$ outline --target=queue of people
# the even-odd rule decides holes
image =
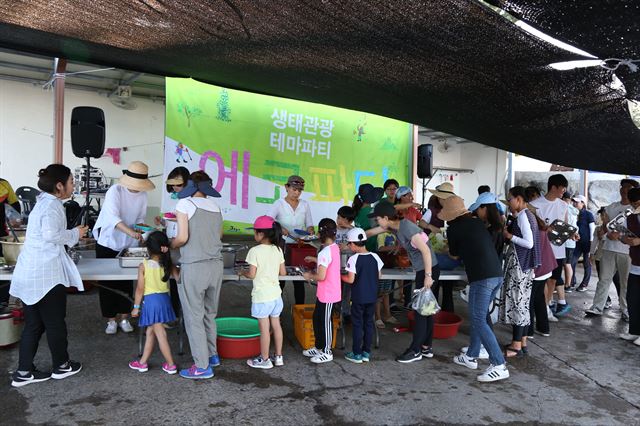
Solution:
[[[316,257],[305,259],[317,263],[317,270],[304,272],[304,279],[318,283],[313,318],[315,346],[302,352],[314,365],[334,361],[332,315],[335,307],[352,323],[352,350],[344,354],[346,360],[356,363],[370,362],[374,328],[397,322],[390,309],[389,297],[406,306],[411,302],[412,284],[399,283],[399,287],[410,291],[394,295],[395,283],[379,279],[382,266],[413,266],[416,292],[432,291],[439,300],[441,260],[465,267],[469,283],[468,303],[471,326],[469,343],[452,362],[476,370],[480,359],[488,359],[491,365],[476,379],[482,383],[508,379],[507,358],[527,356],[527,340],[536,333],[549,337],[549,321],[565,315],[571,308],[565,297],[575,275],[564,270],[567,263],[572,270],[580,255],[588,263],[594,222],[586,209],[584,196],[568,197],[575,204],[576,248],[570,252],[563,246],[552,245],[546,233],[555,219],[568,220],[568,204],[563,200],[568,184],[563,175],[551,175],[545,197],[530,188],[516,187],[509,189],[506,201],[501,202],[488,188],[480,187],[478,199],[467,208],[448,181],[433,189],[428,209],[422,212],[414,202],[411,189],[390,178],[381,189],[367,183],[360,186],[352,205],[339,208],[336,219],[322,218],[317,227],[321,248]],[[167,181],[167,190],[177,197],[175,234],[170,239],[163,232],[153,232],[146,241],[150,259],[140,264],[135,295],[132,282],[101,282],[100,303],[108,334],[133,331],[129,316],[140,317],[139,326],[147,327],[147,339],[142,357],[129,363],[129,367],[140,372],[149,371],[148,360],[157,342],[164,358],[163,371],[191,379],[210,379],[221,362],[216,346],[216,321],[222,281],[222,215],[210,177],[203,171],[174,170]],[[15,270],[11,293],[25,304],[26,327],[21,341],[19,366],[12,378],[13,387],[50,379],[61,379],[79,372],[82,366],[67,355],[66,310],[66,287],[74,286],[82,290],[82,281],[64,246],[74,246],[87,230],[82,226],[67,231],[61,201],[71,195],[74,180],[68,167],[52,165],[40,171],[38,185],[43,191],[29,221],[26,243]],[[294,244],[302,234],[316,234],[309,203],[301,198],[305,181],[301,176],[290,176],[285,185],[286,196],[276,202],[267,215],[257,217],[253,227],[256,244],[247,255],[248,270],[238,272],[244,278],[253,280],[251,315],[258,320],[260,331],[260,354],[247,361],[248,367],[266,369],[284,365],[281,317],[283,283],[278,282]],[[620,206],[631,206],[636,212],[627,218],[629,234],[601,229],[598,235],[606,236],[594,306],[587,313],[601,315],[613,274],[617,271],[628,304],[621,303],[624,318],[630,321],[629,332],[620,337],[640,345],[640,255],[639,188],[628,180],[622,181]],[[133,162],[106,194],[104,206],[93,230],[98,257],[113,258],[120,250],[144,243],[143,237],[132,227],[146,216],[147,192],[153,189],[145,163]],[[169,296],[171,278],[175,281],[193,359],[192,367],[179,370],[173,359],[163,324],[176,320],[176,309]],[[434,357],[433,341],[434,317],[416,312],[413,334],[407,349],[395,359],[402,364]],[[52,374],[41,372],[32,364],[41,333],[46,331],[54,365]],[[492,302],[499,299],[499,319],[513,328],[512,340],[502,349],[494,332],[489,310]],[[441,234],[446,223],[447,258],[439,257],[432,247],[432,237]],[[450,285],[443,287],[442,308],[453,312],[453,293]],[[296,305],[305,301],[304,286],[296,283],[294,291]],[[622,207],[612,206],[606,218],[616,215]],[[620,255],[622,248],[614,243],[626,245],[627,259]],[[576,290],[588,285],[588,273]],[[559,299],[550,307],[555,292]]]

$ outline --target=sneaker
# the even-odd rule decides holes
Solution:
[[[63,379],[76,374],[82,370],[82,364],[71,360],[69,360],[64,364],[58,367],[53,369],[51,376],[51,378],[59,380],[59,379]]]
[[[596,307],[592,307],[584,311],[587,316],[601,316],[603,313],[604,312]]]
[[[247,365],[253,368],[264,369],[269,369],[273,368],[273,363],[272,365],[271,359],[267,358],[266,360],[264,359],[260,356],[257,357],[252,359],[248,359],[247,361]]]
[[[485,348],[481,345],[478,357],[476,358],[482,360],[489,359],[489,355]],[[468,350],[468,347],[462,347],[460,352],[466,355]]]
[[[351,362],[359,364],[363,363],[362,355],[360,354],[356,354],[352,352],[349,352],[345,354],[345,359],[346,359]]]
[[[582,284],[580,285],[576,288],[577,293],[578,292],[583,292],[587,291],[587,287],[589,286],[585,285]]]
[[[556,308],[555,316],[559,317],[567,315],[571,310],[572,306],[567,303],[568,304],[558,304]]]
[[[271,359],[273,364],[276,366],[284,366],[284,364],[283,355],[274,355]]]
[[[550,308],[548,306],[547,309],[548,321],[553,322],[558,322],[558,320],[554,315]]]
[[[547,337],[551,336],[549,332],[543,332],[536,330],[535,329],[535,333],[542,336]]]
[[[477,360],[466,355],[466,353],[462,352],[460,354],[453,357],[453,362],[456,364],[461,365],[467,367],[471,369],[477,369],[478,365]]]
[[[333,360],[333,354],[331,353],[325,353],[321,351],[319,351],[321,352],[317,355],[311,358],[311,362],[317,364],[329,362]]]
[[[422,358],[422,353],[420,352],[416,353],[412,350],[411,349],[407,349],[404,353],[396,358],[396,361],[402,363],[408,363],[421,360]]]
[[[375,321],[375,326],[379,329],[384,329],[385,327],[385,325],[383,321],[379,319]]]
[[[478,382],[492,382],[509,378],[509,372],[505,364],[501,364],[496,366],[492,365],[482,374],[477,377]]]
[[[105,330],[105,333],[110,335],[118,333],[117,332],[117,325],[116,321],[108,321],[107,326]]]
[[[134,360],[134,361],[129,362],[129,368],[136,370],[140,372],[147,372],[148,370],[148,364],[144,363],[142,363],[138,360]]]
[[[633,341],[639,338],[640,338],[640,335],[635,335],[627,333],[622,333],[618,336],[622,339],[628,341]]]
[[[170,365],[166,362],[162,364],[162,370],[168,374],[171,375],[176,374],[178,371],[176,364]]]
[[[184,378],[193,379],[206,379],[214,377],[214,372],[212,368],[208,367],[204,369],[199,368],[194,364],[188,369],[180,370],[179,375]]]
[[[134,329],[130,323],[128,319],[124,319],[119,322],[119,326],[122,331],[126,333],[129,333],[133,331]]]
[[[574,289],[574,287],[568,286],[570,287],[565,287],[565,293],[572,293]]]
[[[33,370],[24,375],[19,374],[17,371],[12,374],[12,379],[11,386],[16,387],[21,387],[32,383],[36,383],[46,381],[51,378],[51,374]]]
[[[424,348],[426,347],[421,347],[421,353],[423,358],[433,358],[434,356],[432,348],[430,347]]]
[[[611,308],[612,304],[611,300],[608,299],[605,304],[603,310],[607,310]]]
[[[370,358],[371,356],[369,352],[363,351],[362,354],[362,361],[365,362],[370,362]]]
[[[209,361],[209,367],[217,367],[221,365],[220,356],[217,354],[214,355],[210,356]]]
[[[311,348],[306,350],[303,350],[302,354],[307,357],[308,357],[312,358],[321,354],[323,352],[314,347]]]

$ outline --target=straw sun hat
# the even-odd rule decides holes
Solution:
[[[455,196],[453,184],[445,182],[435,187],[437,188],[429,190],[432,194],[441,199],[446,199]]]
[[[465,214],[470,213],[465,207],[463,199],[457,196],[452,196],[442,201],[443,208],[438,214],[438,218],[444,221],[449,222]]]
[[[127,169],[123,171],[123,176],[120,178],[118,183],[130,190],[144,192],[153,190],[155,186],[148,178],[148,167],[145,163],[138,161],[134,161],[129,164]]]

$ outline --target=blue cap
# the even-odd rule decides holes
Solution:
[[[490,192],[486,192],[479,195],[477,199],[474,203],[469,206],[468,210],[472,212],[478,209],[481,205],[488,204],[496,204],[496,207],[499,208],[499,201],[496,195]]]
[[[412,193],[412,191],[410,187],[406,186],[402,186],[397,189],[395,197],[397,198],[395,199],[399,199],[403,196]]]
[[[181,199],[189,197],[193,195],[198,191],[208,196],[215,197],[221,197],[221,194],[212,187],[212,181],[206,181],[200,182],[196,184],[190,179],[185,186],[178,194],[178,198]]]

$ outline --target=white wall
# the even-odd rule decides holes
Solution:
[[[492,191],[500,196],[504,196],[504,183],[507,173],[507,152],[499,149],[489,147],[476,143],[463,143],[449,142],[446,151],[442,147],[442,142],[420,135],[419,144],[428,143],[433,144],[433,166],[448,167],[459,169],[472,169],[473,173],[450,171],[444,169],[436,173],[429,183],[427,187],[432,188],[446,181],[451,182],[454,186],[455,192],[463,198],[467,207],[477,199],[477,187],[481,185],[489,185]],[[421,202],[421,196],[422,180],[416,178],[415,195],[416,202]],[[426,193],[427,201],[431,193]]]
[[[41,87],[26,83],[0,80],[0,177],[8,180],[14,188],[21,186],[31,186],[36,187],[38,170],[53,162],[54,149],[53,142],[53,91],[45,91]],[[73,156],[70,139],[70,119],[72,109],[76,106],[94,106],[104,109],[106,124],[106,147],[130,147],[127,152],[121,152],[121,165],[114,164],[110,158],[92,159],[92,165],[101,168],[107,177],[118,178],[129,162],[136,160],[144,161],[150,168],[150,175],[161,175],[163,168],[164,104],[140,98],[133,98],[138,106],[135,110],[126,110],[113,106],[107,98],[97,93],[66,88],[65,92],[64,145],[63,163],[72,169],[84,163],[84,159],[79,159]],[[149,206],[156,208],[148,213],[153,214],[160,206],[160,191],[152,191],[149,197]],[[153,182],[162,190],[162,177],[154,177]]]

